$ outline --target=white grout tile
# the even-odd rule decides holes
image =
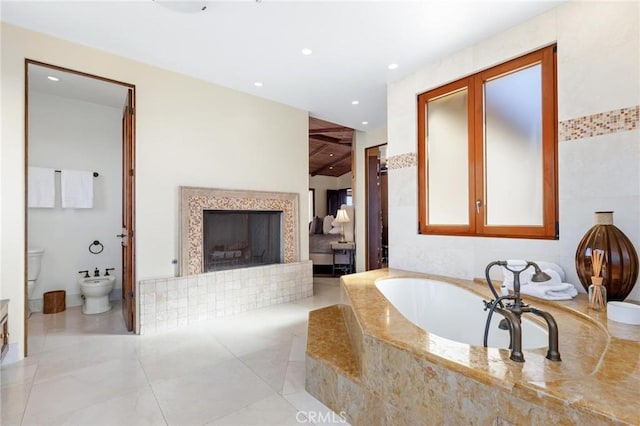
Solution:
[[[137,360],[126,357],[120,357],[115,360],[74,370],[58,378],[35,384],[32,387],[24,417],[24,424],[44,424],[54,417],[93,405],[103,401],[109,397],[149,386],[143,371]]]
[[[205,424],[208,426],[246,426],[255,425],[292,426],[306,423],[306,418],[287,401],[279,395],[272,395],[213,422]]]
[[[1,425],[68,424],[84,425],[147,424],[288,424],[313,423],[287,399],[302,407],[327,409],[304,392],[304,343],[309,309],[339,301],[339,286],[325,284],[319,285],[317,297],[286,304],[264,306],[271,301],[268,294],[257,291],[252,299],[250,288],[242,285],[236,295],[215,292],[216,297],[190,305],[187,296],[180,297],[181,287],[186,293],[189,280],[181,278],[146,282],[141,286],[142,294],[156,300],[156,293],[144,293],[144,285],[156,288],[156,284],[164,281],[167,285],[166,293],[178,291],[177,305],[168,300],[161,306],[145,304],[141,310],[141,327],[145,334],[137,337],[125,331],[119,304],[109,313],[88,316],[81,314],[80,308],[69,308],[63,313],[48,315],[34,314],[29,321],[30,342],[41,341],[29,357],[18,363],[2,366]],[[262,309],[240,313],[234,316],[214,319],[210,307],[233,311],[232,301],[244,298],[238,310],[256,308],[263,302]],[[198,313],[201,305],[208,320],[200,320]],[[223,283],[224,272],[215,275]],[[195,315],[190,315],[189,306],[195,308]],[[282,282],[276,277],[274,284]]]
[[[204,424],[228,415],[262,399],[274,395],[273,390],[240,361],[234,358],[211,367],[206,367],[180,377],[152,384],[153,390],[169,424],[184,425]]]
[[[283,386],[282,393],[284,395],[300,392],[305,390],[305,382],[306,378],[305,363],[304,361],[289,361],[286,372],[285,379]]]
[[[26,407],[31,386],[31,383],[20,383],[22,384],[17,384],[2,386],[0,393],[0,425],[7,426],[20,425],[23,417],[24,411]]]
[[[280,344],[282,345],[272,346],[240,357],[240,360],[275,391],[282,394],[283,386],[287,369],[290,344]]]
[[[90,425],[95,426],[110,426],[114,425],[125,426],[166,425],[162,412],[150,388],[144,388],[133,392],[117,395],[93,405],[67,413],[49,420],[48,424],[58,424],[84,426]]]

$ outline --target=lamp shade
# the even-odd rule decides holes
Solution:
[[[350,222],[350,220],[345,209],[341,209],[337,211],[337,216],[335,220],[340,223]]]

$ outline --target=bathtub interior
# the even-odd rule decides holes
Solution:
[[[484,311],[483,298],[469,291],[448,283],[436,280],[403,278],[376,280],[376,287],[393,306],[408,320],[424,330],[444,338],[476,346],[483,346],[484,329],[488,311]],[[523,316],[522,321],[522,349],[532,349],[546,347],[548,343],[547,329]],[[489,348],[509,348],[509,331],[498,329],[498,323],[503,317],[498,314],[494,314],[491,322],[488,343]]]

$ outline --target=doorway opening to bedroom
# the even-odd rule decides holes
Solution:
[[[354,129],[311,117],[309,117],[309,256],[313,263],[314,276],[336,276],[346,273],[355,272],[355,260],[354,217],[352,190],[353,149]]]

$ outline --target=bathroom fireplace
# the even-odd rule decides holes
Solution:
[[[203,210],[203,260],[204,272],[210,272],[222,270],[280,263],[283,263],[282,236],[282,211],[228,210]]]

